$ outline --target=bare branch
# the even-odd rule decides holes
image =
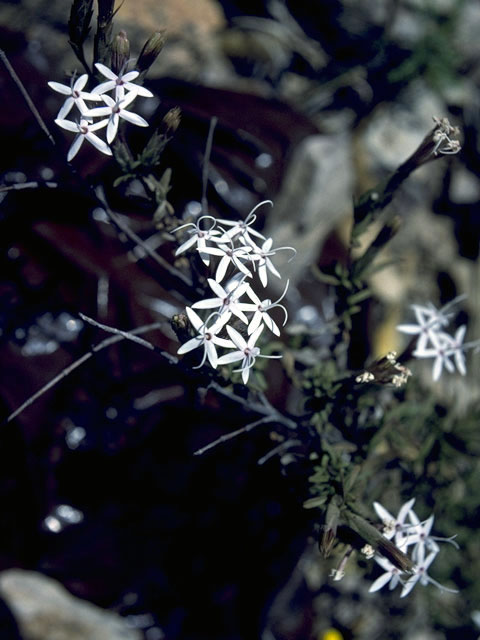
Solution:
[[[65,368],[56,376],[29,398],[12,413],[7,418],[5,422],[9,423],[30,406],[45,393],[87,361],[94,355],[101,350],[127,338],[118,331],[116,335],[112,336],[104,340],[91,348],[92,349],[70,365]],[[130,332],[130,336],[148,332],[152,330],[161,328],[161,323],[153,323],[138,328]]]
[[[167,271],[174,277],[180,280],[189,287],[193,287],[193,282],[183,273],[171,265],[136,234],[121,217],[112,211],[107,204],[106,200],[101,192],[101,188],[97,188],[96,193],[97,197],[100,201],[102,206],[110,220],[133,242],[144,250],[146,254],[150,257],[160,266]]]
[[[274,422],[276,421],[274,416],[266,416],[258,420],[232,432],[231,433],[222,435],[218,439],[199,449],[194,452],[194,455],[201,455],[207,451],[242,434],[250,431],[257,426],[262,424]]]
[[[33,115],[40,127],[54,146],[56,144],[54,139],[39,112],[30,97],[24,85],[11,65],[6,55],[2,49],[0,49],[0,58],[3,62],[9,74],[19,90]]]

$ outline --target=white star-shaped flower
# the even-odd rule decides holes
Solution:
[[[62,128],[77,134],[70,148],[66,160],[71,161],[78,152],[85,139],[87,140],[100,151],[107,155],[113,155],[107,144],[97,136],[93,132],[106,126],[108,122],[107,118],[93,124],[82,118],[79,123],[74,122],[62,119],[56,119],[55,123]]]
[[[204,251],[210,241],[216,241],[217,237],[222,233],[216,228],[216,221],[213,216],[205,215],[200,217],[199,217],[196,223],[187,223],[173,229],[172,233],[176,232],[189,227],[193,227],[187,231],[191,235],[186,241],[179,246],[175,252],[175,256],[178,256],[196,244],[200,257],[206,266],[209,266],[210,262],[210,255]],[[209,229],[202,229],[202,222],[205,220],[211,220],[212,223]]]
[[[449,357],[455,354],[451,347],[451,336],[443,332],[432,332],[429,337],[432,346],[418,346],[413,352],[413,356],[417,358],[434,358],[432,374],[433,380],[436,381],[440,378],[444,366],[451,374],[454,370],[454,366]]]
[[[250,258],[254,263],[258,263],[258,272],[260,280],[263,286],[266,287],[268,283],[268,271],[280,279],[282,277],[271,261],[269,257],[275,255],[278,251],[285,250],[296,252],[293,247],[279,247],[272,250],[273,238],[267,238],[260,247],[250,241],[248,245],[252,250]]]
[[[246,283],[242,283],[230,291],[226,290],[217,282],[209,277],[208,283],[216,297],[201,300],[192,305],[192,308],[203,309],[218,309],[219,315],[228,314],[228,321],[232,314],[236,316],[246,324],[248,324],[248,319],[242,311],[250,310],[251,305],[247,303],[240,303],[239,299],[244,293],[248,286]]]
[[[245,304],[245,310],[253,311],[254,313],[248,327],[248,333],[249,335],[255,332],[258,327],[263,323],[273,333],[277,336],[280,336],[280,330],[274,320],[269,315],[269,311],[277,307],[282,309],[284,313],[284,319],[283,326],[285,325],[288,319],[288,313],[284,305],[281,305],[280,302],[286,294],[289,284],[288,280],[284,291],[277,301],[272,303],[270,299],[261,300],[249,285],[247,288],[246,293],[254,304]]]
[[[412,498],[402,505],[398,513],[397,517],[394,517],[387,509],[377,502],[373,503],[375,511],[382,521],[384,528],[382,532],[385,537],[390,540],[395,537],[395,545],[401,549],[404,549],[415,541],[409,541],[409,525],[405,523],[406,518],[410,513],[415,502],[415,498]]]
[[[234,265],[236,268],[246,276],[252,277],[251,273],[245,265],[245,264],[249,259],[249,253],[252,249],[250,246],[239,246],[235,247],[232,242],[230,245],[221,244],[216,247],[209,247],[201,250],[200,247],[198,250],[202,253],[218,256],[221,258],[217,267],[215,275],[215,279],[218,283],[222,281],[230,264]]]
[[[74,81],[72,78],[72,83],[70,86],[52,81],[48,82],[49,87],[55,91],[64,95],[68,96],[57,115],[57,119],[63,120],[70,112],[75,104],[79,111],[83,116],[88,112],[88,108],[84,100],[97,101],[101,100],[100,96],[94,95],[83,90],[88,80],[88,74],[83,74]]]
[[[453,337],[449,336],[450,340],[448,351],[448,355],[453,356],[454,358],[457,369],[463,376],[466,375],[466,369],[464,347],[463,343],[466,331],[466,325],[461,325],[457,330]]]
[[[144,97],[153,97],[153,94],[148,90],[140,85],[134,84],[133,81],[141,74],[135,70],[128,72],[120,72],[117,76],[111,69],[100,63],[94,63],[97,70],[109,80],[96,86],[92,91],[93,94],[98,95],[103,94],[114,89],[115,100],[122,100],[125,95],[125,91],[135,92],[136,95],[140,95]]]
[[[199,368],[204,365],[207,358],[214,369],[218,363],[218,357],[215,345],[221,346],[227,348],[231,347],[231,341],[215,335],[225,326],[226,318],[220,316],[216,313],[211,314],[208,319],[204,322],[192,308],[188,307],[186,309],[187,315],[193,327],[199,334],[181,345],[177,352],[180,355],[193,350],[201,346],[204,348],[204,353],[200,364],[194,368]],[[209,325],[210,319],[217,317],[215,321]]]
[[[261,202],[252,209],[245,220],[240,220],[234,221],[223,219],[219,219],[218,221],[222,226],[231,227],[226,230],[224,239],[222,239],[225,243],[238,235],[248,244],[250,243],[255,244],[255,242],[251,236],[264,240],[266,239],[261,233],[252,228],[252,226],[256,219],[255,211],[260,207],[267,203],[273,206],[273,204],[269,199]]]
[[[87,116],[94,117],[108,116],[107,135],[107,142],[111,145],[117,133],[120,119],[121,118],[135,125],[144,127],[148,126],[148,122],[139,115],[125,109],[137,96],[134,91],[128,93],[125,97],[121,99],[113,100],[110,96],[102,95],[101,97],[107,106],[103,107],[99,107],[89,110]]]
[[[425,586],[429,583],[433,584],[443,591],[446,591],[452,593],[458,593],[457,590],[445,587],[429,576],[427,572],[430,566],[437,555],[437,551],[431,551],[425,558],[425,549],[423,546],[419,549],[417,561],[414,571],[414,574],[404,584],[400,597],[402,598],[409,594],[418,582],[424,586]]]
[[[436,553],[440,550],[438,542],[448,542],[458,549],[458,545],[454,540],[455,536],[448,538],[434,536],[430,534],[434,520],[433,514],[426,520],[422,523],[412,508],[408,515],[412,524],[409,528],[409,544],[415,544],[412,555],[413,560],[417,561],[420,556],[420,549],[423,548],[423,555],[427,549]]]
[[[259,347],[254,346],[263,330],[263,326],[260,326],[246,341],[240,333],[228,324],[226,328],[231,340],[229,346],[238,349],[221,357],[218,360],[218,364],[229,364],[234,362],[241,361],[241,367],[233,371],[237,372],[241,372],[243,383],[247,384],[249,378],[250,370],[255,363],[257,357],[270,358],[278,358],[282,356],[273,356],[261,355]]]
[[[369,592],[375,592],[381,589],[389,583],[389,590],[393,590],[398,584],[400,582],[401,570],[394,565],[386,558],[375,556],[374,560],[381,566],[384,571],[372,584],[369,589]]]

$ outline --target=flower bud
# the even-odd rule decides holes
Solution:
[[[130,55],[130,44],[126,32],[121,30],[114,39],[112,44],[111,67],[113,72],[118,75],[126,68]]]
[[[164,127],[164,134],[169,137],[173,135],[177,129],[180,124],[181,118],[181,109],[178,107],[174,107],[168,111],[162,119],[162,123]]]
[[[146,42],[137,60],[136,68],[141,72],[147,71],[152,65],[162,50],[166,39],[166,30],[161,30],[154,33]]]

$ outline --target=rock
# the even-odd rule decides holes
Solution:
[[[281,189],[275,200],[275,205],[268,217],[268,226],[264,234],[274,239],[274,247],[293,246],[297,252],[295,259],[290,262],[292,252],[282,251],[275,255],[275,264],[282,276],[290,278],[292,286],[298,282],[309,267],[316,262],[326,237],[343,217],[352,212],[353,174],[350,140],[349,135],[316,135],[308,137],[296,148],[290,163]],[[273,287],[284,288],[277,279],[273,278],[268,281]]]
[[[20,628],[23,640],[140,640],[141,636],[140,632],[129,627],[126,621],[116,614],[73,596],[57,581],[37,572],[13,569],[0,573],[0,595],[8,604]]]

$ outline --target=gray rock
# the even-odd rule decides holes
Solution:
[[[350,139],[349,135],[316,135],[305,139],[294,152],[282,188],[275,201],[275,205],[268,217],[268,228],[263,232],[274,239],[274,247],[293,246],[297,252],[295,259],[290,262],[292,252],[284,251],[275,255],[275,265],[284,278],[289,278],[292,285],[296,284],[310,265],[314,263],[319,255],[326,237],[343,217],[352,211],[353,173]],[[283,290],[284,283],[280,284],[275,277],[269,280],[275,289]]]
[[[142,636],[138,630],[130,628],[126,621],[115,613],[104,610],[91,603],[72,596],[60,583],[40,573],[16,569],[11,569],[0,573],[0,594],[10,608],[20,628],[24,640],[140,640]]]

